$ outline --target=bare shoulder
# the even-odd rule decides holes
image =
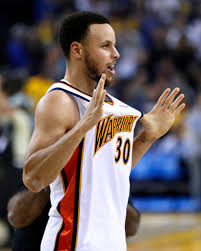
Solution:
[[[33,133],[28,147],[27,152],[25,159],[27,159],[31,154],[56,142],[60,138],[68,131],[73,128],[80,118],[79,112],[77,104],[73,98],[64,92],[59,90],[56,90],[46,94],[39,102],[36,108],[35,115],[35,124]]]
[[[54,126],[54,130],[55,128],[55,123],[57,123],[57,127],[63,126],[65,131],[70,129],[76,124],[79,119],[79,111],[76,103],[74,99],[70,96],[64,92],[59,90],[56,90],[46,94],[39,102],[36,108],[35,115],[35,126],[37,127],[38,125],[47,127],[46,126],[48,123],[48,127]]]

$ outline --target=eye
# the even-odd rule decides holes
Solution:
[[[108,48],[109,46],[109,44],[105,44],[104,46],[103,44],[103,48]]]

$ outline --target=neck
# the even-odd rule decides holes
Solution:
[[[93,80],[88,77],[81,68],[82,67],[75,67],[67,66],[65,74],[64,79],[70,83],[71,85],[84,92],[90,95],[93,95],[94,89],[96,85],[96,81]]]

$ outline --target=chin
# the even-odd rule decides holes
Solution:
[[[112,83],[114,82],[112,77],[108,77],[107,74],[108,73],[105,73],[106,75],[105,87],[109,87],[114,84]],[[96,80],[97,83],[100,79],[102,74],[101,75],[97,75],[95,79],[93,80]]]
[[[107,78],[105,84],[106,87],[109,87],[113,85],[113,83],[112,78]]]

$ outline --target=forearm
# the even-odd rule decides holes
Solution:
[[[137,137],[134,141],[133,144],[132,161],[132,168],[136,167],[135,166],[142,157],[149,149],[153,143],[154,141],[147,139],[146,135],[145,134],[143,130]]]
[[[39,150],[26,159],[24,168],[23,173],[23,181],[26,186],[33,192],[37,192],[47,186],[52,182],[53,182],[58,175],[70,159],[73,153],[78,146],[88,130],[85,125],[84,121],[79,121],[74,127],[57,141],[53,144],[43,149]]]
[[[11,225],[16,228],[25,227],[29,225],[39,216],[46,205],[49,199],[49,188],[44,188],[41,192],[37,193],[34,193],[26,189],[26,190],[21,191],[16,194],[9,200],[8,205],[8,220]]]
[[[128,204],[127,209],[126,221],[125,226],[126,234],[127,238],[128,236],[132,236],[136,234],[138,230],[140,222],[140,212],[134,207]]]

